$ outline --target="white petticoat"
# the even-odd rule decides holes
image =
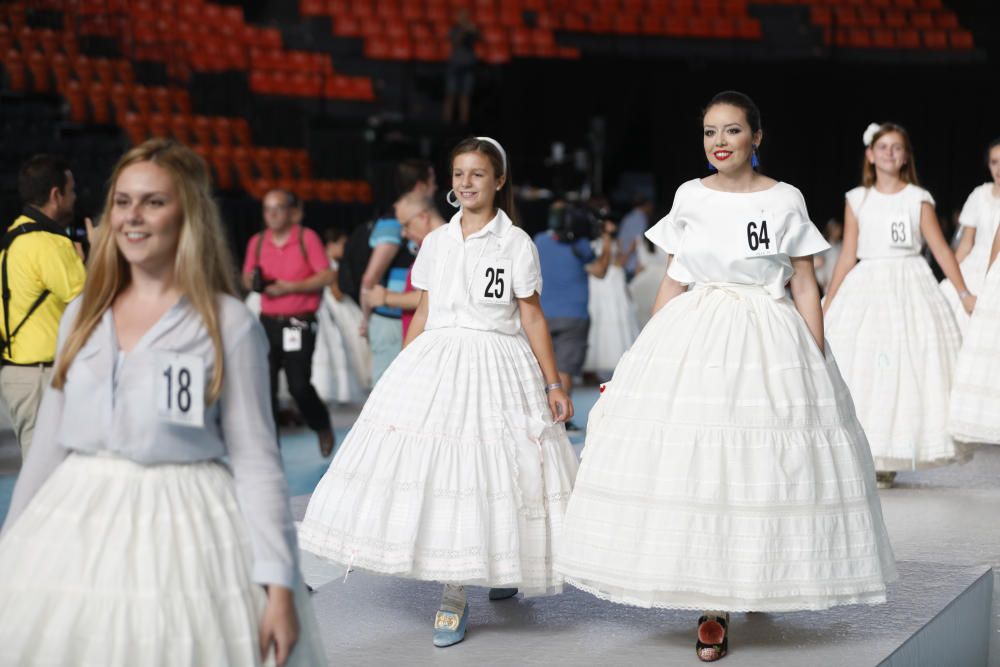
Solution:
[[[953,440],[947,431],[949,399],[961,337],[953,315],[926,261],[918,256],[889,259],[870,259],[859,262],[847,275],[826,314],[826,334],[852,396],[878,470],[921,469],[969,459],[969,449]]]
[[[612,371],[616,366],[622,354],[631,346],[638,334],[639,330],[634,308],[627,289],[625,272],[622,267],[611,265],[603,278],[589,277],[589,309],[590,322],[587,353],[583,367],[585,371]]]
[[[975,306],[958,359],[951,396],[949,430],[954,437],[965,442],[978,443],[1000,444],[1000,267],[1000,262],[996,262],[990,271]]]
[[[884,602],[887,583],[896,577],[894,561],[882,518],[871,457],[847,390],[831,355],[824,358],[801,317],[788,300],[774,301],[762,287],[710,284],[679,295],[656,314],[624,357],[590,415],[580,471],[567,514],[556,567],[569,583],[610,601],[644,607],[768,611],[820,609],[840,604]]]
[[[552,425],[540,369],[524,337],[458,328],[426,330],[399,354],[379,382],[310,500],[298,533],[303,550],[342,565],[403,577],[484,586],[518,586],[529,596],[560,592],[562,581],[552,572],[552,555],[578,464],[562,425]]]
[[[249,538],[237,503],[231,474],[223,465],[213,462],[143,466],[118,457],[70,454],[50,477],[0,542],[0,665],[150,666],[207,665],[260,666],[258,625],[267,599],[262,587],[251,580],[252,560]],[[327,665],[327,660],[319,638],[316,620],[303,585],[295,593],[301,634],[288,665]]]

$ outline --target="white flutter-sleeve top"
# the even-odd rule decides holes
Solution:
[[[873,188],[857,187],[846,193],[847,203],[858,221],[859,231],[857,253],[858,259],[875,259],[920,255],[924,242],[920,227],[922,207],[925,202],[934,205],[934,200],[929,191],[908,183],[902,190],[893,194],[884,194]]]
[[[681,185],[676,192],[671,211],[645,234],[651,241],[673,257],[667,272],[670,277],[683,284],[712,283],[730,283],[762,286],[775,298],[783,298],[785,286],[793,274],[791,258],[812,255],[826,250],[830,246],[810,220],[803,196],[797,188],[781,181],[765,191],[746,193],[722,192],[708,188],[697,178]]]

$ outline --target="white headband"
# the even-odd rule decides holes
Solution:
[[[863,134],[863,142],[866,147],[870,146],[873,140],[875,135],[879,130],[881,128],[881,124],[877,123],[870,123],[866,129]]]
[[[501,156],[502,160],[503,174],[506,174],[507,168],[507,157],[505,152],[500,143],[489,137],[482,136],[474,138],[480,141],[484,141],[490,143],[497,149]]]

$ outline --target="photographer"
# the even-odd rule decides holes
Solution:
[[[616,228],[604,212],[595,212],[581,204],[568,204],[558,200],[550,210],[549,230],[536,235],[534,240],[538,250],[544,288],[541,294],[541,304],[552,337],[561,384],[568,394],[572,392],[572,378],[580,374],[586,356],[590,323],[588,307],[589,297],[589,276],[604,278],[610,264],[612,243]],[[602,240],[600,256],[595,256],[590,241],[599,236]],[[567,430],[580,430],[571,422],[567,422]]]
[[[277,372],[284,367],[290,393],[310,428],[318,434],[320,452],[325,458],[331,454],[335,443],[329,415],[311,382],[311,370],[317,330],[316,311],[320,304],[322,292],[334,279],[319,235],[298,223],[298,199],[290,193],[280,190],[272,190],[265,195],[263,202],[265,230],[253,236],[248,243],[242,275],[244,288],[261,293],[261,321],[268,338],[272,409],[277,417]]]
[[[82,289],[85,277],[84,265],[65,229],[72,222],[76,195],[73,175],[65,161],[54,156],[38,155],[28,160],[21,168],[18,179],[19,196],[24,206],[23,213],[9,226],[0,243],[3,310],[0,320],[0,342],[3,346],[0,373],[0,393],[9,410],[15,434],[24,458],[30,445],[41,397],[50,380],[59,322],[67,305]]]

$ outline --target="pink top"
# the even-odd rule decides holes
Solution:
[[[415,310],[402,310],[401,320],[402,322],[402,333],[404,341],[410,325],[415,314]],[[407,273],[404,293],[412,292],[414,289],[411,281],[412,267]]]
[[[291,281],[301,281],[330,268],[319,235],[307,228],[302,228],[302,238],[306,256],[304,257],[299,241],[300,227],[296,224],[291,230],[285,243],[279,247],[272,242],[271,229],[265,230],[260,255],[260,264],[265,282],[276,280]],[[313,313],[318,309],[322,296],[322,290],[308,293],[295,293],[273,298],[263,293],[261,297],[261,313],[270,316],[286,316]],[[256,249],[259,233],[251,238],[247,246],[243,270],[244,274],[250,272],[257,266]]]

